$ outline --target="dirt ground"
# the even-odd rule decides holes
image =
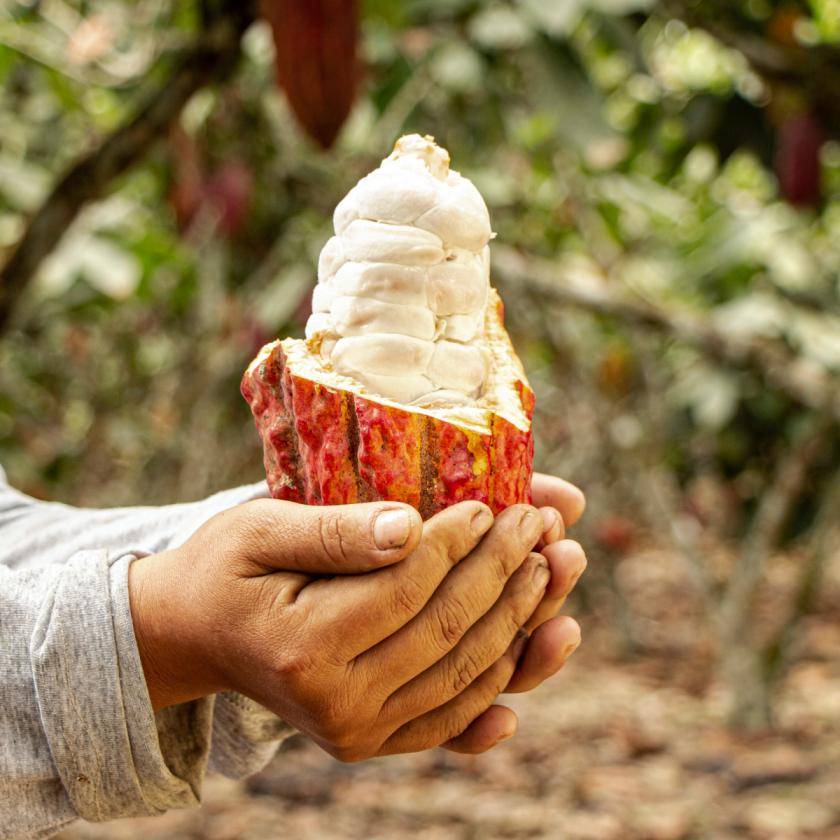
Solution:
[[[145,840],[268,840],[272,838],[411,838],[415,840],[486,838],[559,838],[599,840],[705,838],[840,838],[840,622],[832,612],[807,620],[797,664],[785,680],[777,700],[778,725],[775,732],[749,736],[728,732],[724,724],[726,693],[706,678],[695,654],[704,647],[696,626],[667,585],[667,558],[646,557],[637,564],[643,578],[659,566],[658,614],[645,616],[650,632],[644,651],[617,658],[614,622],[583,616],[585,643],[564,671],[531,694],[509,698],[521,718],[518,736],[482,757],[457,756],[440,751],[343,766],[300,737],[292,738],[262,774],[241,783],[209,777],[201,809],[98,826],[78,824],[60,835],[61,840],[119,840],[141,837]]]

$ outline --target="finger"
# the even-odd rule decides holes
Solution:
[[[557,615],[587,566],[586,556],[580,544],[571,540],[561,540],[543,548],[542,553],[549,563],[551,578],[541,602],[527,623],[526,629],[530,632],[549,619]]]
[[[439,707],[410,721],[399,728],[384,742],[378,754],[382,755],[413,752],[428,749],[451,741],[464,734],[472,722],[488,710],[501,690],[509,682],[525,643],[525,636],[519,636],[509,647],[505,654],[468,687],[463,693]]]
[[[539,509],[543,519],[543,523],[544,529],[538,545],[540,549],[545,546],[563,539],[565,536],[565,526],[562,518],[556,509],[549,507],[543,507]]]
[[[585,508],[586,503],[584,493],[573,484],[557,477],[535,472],[531,484],[533,504],[538,507],[554,507],[559,513],[568,528],[579,520]]]
[[[421,612],[451,569],[472,551],[493,524],[493,517],[489,508],[480,502],[468,501],[447,508],[424,523],[420,543],[413,553],[400,563],[368,574],[332,580],[315,581],[302,590],[296,604],[316,617],[324,637],[334,641],[337,649],[350,660],[392,635]],[[398,650],[396,655],[401,658],[408,655],[406,651]]]
[[[414,678],[448,654],[475,622],[495,604],[512,574],[520,567],[539,538],[542,528],[542,519],[537,510],[527,505],[516,505],[506,509],[497,517],[493,527],[478,547],[449,574],[419,614],[401,629],[361,656],[356,663],[367,674],[372,685],[399,687]]]
[[[441,745],[445,749],[462,754],[479,754],[487,751],[497,744],[512,737],[516,733],[518,721],[516,714],[509,707],[498,705],[493,705],[471,723],[463,733]]]
[[[454,649],[433,666],[399,689],[385,702],[381,714],[385,719],[403,722],[439,706],[460,694],[488,668],[502,656],[536,607],[548,582],[550,576],[547,560],[539,554],[531,554],[509,580],[501,596],[492,608],[471,627]]]
[[[505,693],[518,693],[531,690],[561,669],[580,644],[581,638],[580,628],[574,620],[568,617],[558,617],[550,620],[540,626],[531,636],[512,678],[505,689]]]
[[[369,503],[319,507],[261,498],[239,507],[232,526],[243,548],[243,554],[252,568],[251,575],[281,570],[330,575],[363,573],[396,563],[415,549],[421,537],[422,521],[418,512],[408,505],[390,502]]]

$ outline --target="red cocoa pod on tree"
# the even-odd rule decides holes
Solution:
[[[325,149],[331,147],[352,106],[359,76],[356,46],[358,35],[358,6],[356,0],[261,0],[261,13],[271,26],[275,46],[277,78],[296,117],[309,136]]]
[[[369,394],[353,379],[337,374],[320,357],[316,341],[288,339],[265,345],[249,367],[242,380],[242,392],[251,407],[262,442],[269,488],[274,497],[309,504],[338,504],[380,500],[402,501],[415,506],[425,519],[449,505],[468,499],[482,500],[497,512],[514,503],[529,502],[534,448],[530,425],[535,400],[504,328],[501,302],[493,291],[486,313],[485,333],[491,356],[492,408],[421,408]]]
[[[775,166],[781,194],[788,203],[798,206],[817,206],[821,199],[821,170],[819,156],[821,147],[825,139],[824,131],[817,117],[813,114],[805,113],[787,118],[780,126],[778,130]]]

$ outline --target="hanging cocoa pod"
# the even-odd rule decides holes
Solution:
[[[356,0],[261,0],[261,13],[271,26],[276,52],[277,81],[285,92],[292,110],[307,134],[325,149],[332,145],[352,106],[359,75],[356,51],[358,32],[358,6]]]
[[[809,112],[788,117],[779,127],[775,160],[775,168],[782,196],[791,204],[798,206],[817,206],[821,199],[821,170],[819,156],[825,137],[823,129],[817,117]]]

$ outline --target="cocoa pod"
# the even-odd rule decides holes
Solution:
[[[825,138],[822,126],[815,115],[808,113],[788,117],[779,127],[775,160],[775,168],[781,194],[786,201],[797,206],[817,206],[821,199],[821,181],[820,150]]]
[[[262,15],[271,25],[276,52],[277,83],[283,88],[293,112],[306,133],[324,149],[331,147],[352,106],[359,77],[356,49],[358,34],[358,6],[355,0],[262,0],[260,7]]]

